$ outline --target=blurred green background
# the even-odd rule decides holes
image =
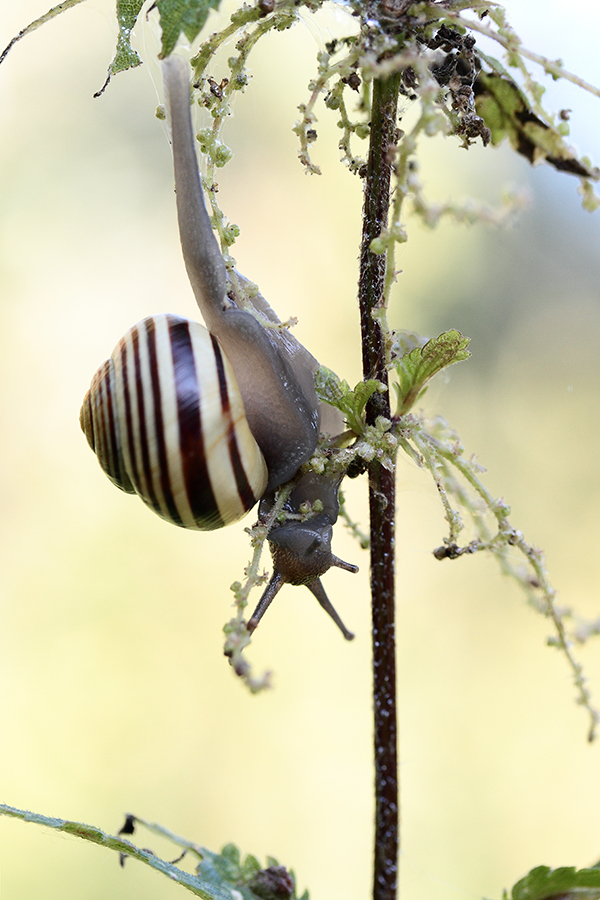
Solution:
[[[136,500],[118,493],[102,475],[78,427],[78,409],[92,375],[125,330],[144,315],[164,311],[197,317],[178,246],[169,148],[164,125],[153,117],[160,93],[154,21],[140,22],[135,41],[148,65],[117,77],[100,100],[91,96],[103,82],[116,37],[111,0],[89,0],[17,44],[0,70],[0,723],[0,798],[9,804],[117,830],[130,811],[215,849],[230,840],[262,857],[270,853],[295,870],[314,900],[366,898],[370,890],[372,797],[368,559],[338,526],[334,551],[362,566],[359,576],[334,571],[325,577],[329,595],[357,639],[348,645],[306,591],[285,589],[261,625],[249,654],[257,666],[274,671],[274,691],[248,696],[222,657],[222,625],[230,616],[229,584],[240,576],[248,554],[242,524],[211,534],[187,533],[161,522]],[[551,626],[527,609],[517,589],[500,576],[492,560],[477,557],[441,563],[430,554],[446,534],[442,511],[428,476],[402,457],[398,467],[398,612],[403,850],[401,864],[404,900],[496,897],[535,864],[588,866],[600,857],[600,744],[590,746],[565,661],[544,643]],[[600,218],[581,211],[574,178],[512,158],[509,152],[435,141],[424,147],[423,176],[430,198],[479,196],[495,202],[506,186],[526,187],[531,204],[509,231],[445,224],[433,233],[411,224],[391,314],[393,326],[435,335],[452,326],[472,337],[472,359],[436,382],[426,396],[426,409],[447,417],[488,470],[488,487],[512,503],[512,522],[544,549],[562,603],[593,617],[600,607],[599,349],[600,333]],[[221,205],[243,231],[234,251],[241,271],[257,282],[280,316],[298,315],[297,335],[317,357],[352,383],[361,377],[356,287],[361,198],[358,182],[338,162],[336,117],[321,108],[314,155],[325,175],[309,179],[298,165],[292,127],[315,66],[316,50],[348,21],[332,12],[266,39],[251,58],[254,77],[225,132],[236,158],[220,176]],[[35,826],[0,818],[0,888],[2,900],[72,896],[137,900],[181,896],[180,888],[133,862],[120,870],[115,855]],[[596,43],[600,16],[594,0],[566,9],[558,0],[510,0],[508,10],[525,43],[600,83]],[[553,108],[572,108],[573,142],[600,160],[600,102],[563,83],[550,86]],[[47,8],[47,0],[1,1],[0,45]],[[600,703],[600,645],[578,652]],[[365,483],[348,488],[350,512],[366,523]],[[173,858],[177,853],[142,835],[140,841]]]

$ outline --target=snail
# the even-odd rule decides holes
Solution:
[[[210,531],[238,520],[260,500],[259,519],[264,522],[273,505],[277,488],[294,478],[315,450],[320,428],[333,434],[342,427],[338,412],[317,401],[314,385],[315,359],[287,330],[270,327],[280,321],[259,293],[252,298],[253,309],[243,308],[235,285],[247,283],[238,273],[230,278],[209,221],[198,170],[190,108],[189,68],[181,58],[171,57],[163,62],[167,111],[171,132],[178,220],[184,260],[191,285],[207,327],[167,313],[148,317],[129,330],[94,376],[80,413],[81,426],[107,477],[124,492],[135,493],[163,519],[184,527]],[[252,633],[282,584],[306,585],[348,639],[352,638],[325,594],[319,577],[333,565],[355,573],[358,568],[337,558],[331,551],[332,527],[339,513],[338,489],[341,479],[309,473],[298,476],[284,509],[295,518],[273,526],[268,536],[273,559],[273,575],[246,627]],[[320,512],[304,521],[298,515],[301,505],[321,500]]]

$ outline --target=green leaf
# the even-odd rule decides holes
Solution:
[[[516,83],[505,72],[496,71],[492,72],[480,72],[475,83],[476,109],[491,132],[492,144],[497,145],[506,138],[515,150],[533,164],[544,160],[558,170],[567,172],[583,178],[600,179],[600,169],[591,166],[587,160],[578,158],[573,148],[567,144],[556,127],[544,121],[535,114],[526,95]],[[489,58],[485,58],[488,63],[497,62]],[[494,67],[502,68],[498,62]]]
[[[540,866],[533,869],[523,878],[514,885],[511,892],[511,900],[544,900],[561,895],[562,900],[597,900],[600,896],[600,868],[590,868],[577,870],[573,867],[558,868],[553,870],[545,866]]]
[[[102,87],[93,95],[98,98],[106,89],[113,75],[126,70],[139,66],[142,62],[138,54],[131,46],[130,40],[132,31],[137,21],[144,0],[117,0],[116,7],[116,12],[119,29],[115,54],[107,72],[107,77]]]
[[[468,358],[470,354],[467,348],[470,339],[464,337],[459,331],[451,330],[427,341],[422,347],[416,346],[398,359],[394,366],[399,381],[394,384],[398,401],[397,416],[408,412],[416,402],[430,379],[445,367]]]
[[[246,881],[250,880],[255,874],[261,870],[261,866],[259,861],[253,854],[247,854],[241,866],[240,870],[242,878]]]
[[[162,42],[160,58],[165,58],[173,51],[181,33],[191,42],[195,39],[205,24],[211,9],[218,9],[221,0],[156,0],[155,6],[159,9],[162,37]]]
[[[109,70],[111,75],[142,64],[141,59],[135,50],[131,47],[130,40],[131,32],[137,21],[144,0],[117,0],[117,18],[119,30],[116,53]]]
[[[359,382],[352,391],[347,382],[322,365],[317,371],[315,377],[315,386],[318,398],[341,411],[350,429],[357,435],[363,434],[365,429],[365,408],[368,401],[375,392],[385,390],[384,386],[377,379],[371,379],[365,382]]]
[[[247,855],[243,860],[239,849],[233,844],[224,845],[220,855],[203,849],[204,857],[197,870],[203,884],[213,884],[224,893],[230,891],[232,896],[241,897],[245,900],[279,900],[284,897],[288,900],[296,900],[295,881],[293,873],[289,872],[272,857],[267,857],[267,868],[262,868],[254,855]],[[304,892],[303,899],[308,900],[308,893]]]
[[[429,338],[412,331],[404,330],[394,330],[394,341],[392,349],[392,358],[399,358],[410,352],[416,347],[421,348],[428,342]]]

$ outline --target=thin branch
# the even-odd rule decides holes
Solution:
[[[14,45],[24,37],[32,32],[45,23],[66,10],[75,6],[85,0],[65,0],[51,9],[46,13],[32,22],[18,33],[9,43],[0,55],[0,64],[2,63]]]
[[[516,52],[522,56],[539,65],[550,75],[554,78],[563,78],[594,95],[600,98],[600,89],[564,68],[561,60],[551,60],[524,47],[516,33],[511,32],[511,38],[477,21],[465,18],[458,13],[448,10],[444,10],[443,16],[453,20],[462,27],[475,31],[497,42],[509,52]]]
[[[572,651],[572,641],[565,628],[563,614],[556,606],[556,591],[549,581],[543,552],[526,541],[522,532],[512,526],[508,518],[508,508],[505,502],[494,497],[475,474],[472,464],[443,443],[424,431],[419,434],[415,432],[411,437],[435,478],[435,463],[427,449],[433,449],[436,455],[458,470],[465,480],[483,501],[484,508],[493,514],[497,522],[498,530],[497,535],[487,542],[479,541],[474,549],[480,551],[488,549],[495,553],[508,574],[516,574],[506,558],[507,547],[517,547],[533,570],[533,577],[524,583],[522,578],[516,578],[523,587],[534,583],[541,596],[541,602],[536,602],[535,607],[553,622],[556,633],[548,642],[562,651],[572,671],[574,683],[578,692],[577,703],[587,711],[590,721],[587,740],[594,742],[600,720],[600,715],[593,705],[591,696],[581,665],[576,659]],[[438,481],[438,488],[446,509],[447,520],[451,523],[453,511],[444,487]],[[473,500],[468,504],[473,508]]]
[[[137,860],[157,870],[204,900],[215,900],[223,896],[222,892],[193,875],[158,857],[149,850],[141,849],[121,837],[107,834],[97,827],[73,821],[50,817],[0,804],[0,815],[16,818],[26,822],[32,822],[65,833],[70,834],[92,843],[98,844]]]
[[[377,460],[369,465],[369,499],[370,513],[374,734],[375,768],[375,818],[373,900],[394,900],[397,891],[399,838],[398,831],[398,791],[396,706],[394,545],[395,475]],[[359,289],[364,379],[376,378],[388,387],[384,336],[379,319],[372,314],[382,308],[386,269],[386,256],[372,252],[371,243],[387,226],[390,197],[390,181],[396,141],[396,120],[400,78],[397,74],[387,78],[374,79],[369,153],[364,198]],[[389,393],[372,394],[366,408],[367,425],[374,425],[379,416],[390,417]]]

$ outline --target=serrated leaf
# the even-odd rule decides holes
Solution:
[[[331,370],[324,366],[320,366],[315,374],[315,388],[319,399],[339,409],[338,403],[343,402],[344,398],[350,390],[348,383],[344,380],[342,380]]]
[[[236,891],[247,900],[252,900],[252,894],[240,889],[240,871],[238,866],[227,856],[227,852],[231,849],[232,845],[227,845],[221,854],[205,851],[205,857],[197,868],[197,873],[203,883],[211,884],[222,891],[224,896],[231,896],[232,889]]]
[[[219,889],[221,896],[241,897],[245,900],[263,900],[270,897],[269,886],[273,881],[276,886],[280,882],[294,885],[293,873],[289,873],[284,867],[280,867],[278,861],[272,857],[267,857],[267,868],[263,869],[255,856],[249,854],[243,860],[239,849],[233,844],[226,844],[219,855],[203,848],[204,857],[196,869],[204,884],[209,884]],[[296,900],[295,886],[292,893],[288,895],[289,900]],[[308,900],[308,892],[304,892],[302,900]],[[272,896],[284,896],[277,892]]]
[[[109,70],[111,75],[141,64],[141,59],[130,43],[131,32],[137,21],[144,0],[117,0],[117,18],[119,30],[116,53]]]
[[[507,74],[496,72],[480,72],[474,86],[476,109],[491,132],[491,144],[498,145],[506,138],[515,150],[533,164],[544,161],[560,171],[571,173],[583,178],[600,179],[600,169],[592,166],[585,160],[578,158],[574,149],[568,145],[556,128],[539,118],[533,111],[526,95],[517,84]]]
[[[254,875],[262,869],[261,865],[258,859],[252,854],[247,854],[240,869],[242,877],[246,880],[248,880]]]
[[[375,379],[370,379],[365,382],[361,382],[357,384],[353,392],[349,395],[351,399],[353,415],[362,421],[367,403],[373,394],[381,388],[381,383]]]
[[[98,98],[107,87],[113,75],[141,65],[141,60],[138,54],[130,45],[131,33],[137,21],[144,0],[117,0],[116,9],[118,28],[117,47],[112,61],[108,69],[107,77],[101,89],[93,95]]]
[[[359,382],[353,391],[345,380],[341,380],[335,373],[321,365],[315,375],[315,386],[318,398],[336,408],[342,413],[350,429],[357,435],[363,434],[365,429],[365,411],[366,405],[373,394],[382,389],[382,383],[375,379],[370,379],[365,382]]]
[[[544,866],[540,866],[533,869],[523,878],[514,885],[511,892],[511,900],[544,900],[561,895],[562,900],[576,900],[597,900],[600,896],[600,868],[591,868],[578,870],[574,867],[566,867],[554,869]]]
[[[467,348],[470,339],[465,337],[456,330],[451,330],[429,340],[421,347],[417,346],[398,360],[394,367],[399,380],[394,385],[398,400],[397,416],[409,411],[422,393],[428,381],[443,368],[468,358],[470,354]]]
[[[415,332],[406,330],[394,330],[394,341],[392,349],[392,357],[401,357],[413,350],[416,347],[423,347],[429,339]]]
[[[218,9],[221,0],[156,0],[155,6],[159,10],[162,35],[162,42],[160,58],[165,58],[172,52],[182,32],[190,43],[195,39],[205,24],[211,9]]]

